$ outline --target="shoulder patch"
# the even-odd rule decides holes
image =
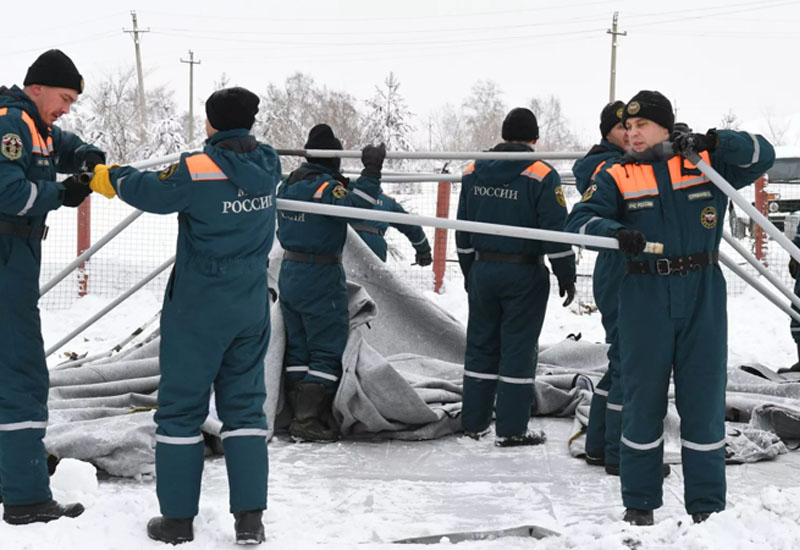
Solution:
[[[593,183],[584,193],[582,196],[581,202],[585,202],[590,200],[597,189],[597,184]]]
[[[566,202],[562,187],[560,185],[556,187],[554,191],[556,199],[559,205],[563,206],[561,207],[566,207]]]
[[[2,155],[12,161],[19,159],[22,155],[23,149],[23,143],[21,138],[18,134],[12,133],[7,133],[2,138],[2,145],[0,149]]]
[[[335,186],[331,192],[336,199],[340,199],[347,195],[349,193],[348,192],[345,186],[340,183]]]
[[[163,170],[158,174],[158,178],[163,181],[171,177],[175,172],[179,164],[175,163]]]

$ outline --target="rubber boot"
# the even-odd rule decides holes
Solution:
[[[84,512],[84,508],[82,504],[78,503],[67,504],[63,505],[53,500],[43,502],[29,505],[5,505],[4,510],[3,519],[8,523],[14,525],[19,525],[35,523],[44,523],[58,519],[62,517],[74,518],[79,516]]]
[[[329,442],[334,442],[338,440],[340,435],[335,426],[331,427],[333,394],[326,392],[325,385],[314,383],[302,383],[297,386],[294,413],[294,418],[290,424],[289,431],[293,438],[300,441]]]
[[[693,522],[693,523],[697,524],[705,522],[710,516],[713,512],[698,512],[691,515]]]
[[[788,368],[782,368],[778,369],[777,373],[782,374],[796,372],[800,372],[800,342],[797,342],[798,362]]]
[[[243,545],[255,545],[265,542],[265,532],[262,520],[262,510],[253,510],[253,511],[234,512],[235,523],[236,543]]]
[[[151,539],[175,545],[191,541],[194,539],[193,534],[193,518],[169,518],[162,516],[151,518],[147,525],[147,534]]]
[[[635,526],[650,526],[654,525],[654,515],[652,510],[644,510],[632,508],[626,508],[623,518],[623,521]]]
[[[495,441],[495,446],[502,447],[529,446],[542,444],[546,442],[546,436],[544,432],[536,430],[534,431],[529,431],[524,434],[516,436],[497,437]]]

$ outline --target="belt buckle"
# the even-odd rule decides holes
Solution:
[[[42,228],[42,233],[41,240],[45,240],[47,238],[49,231],[49,226],[45,225],[43,225]]]
[[[655,264],[656,268],[656,274],[664,276],[672,274],[671,261],[667,258],[661,258],[656,260]]]

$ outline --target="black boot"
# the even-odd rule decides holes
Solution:
[[[84,508],[82,504],[78,503],[67,504],[63,505],[53,500],[49,500],[41,503],[26,505],[5,505],[3,519],[8,523],[14,525],[20,525],[34,523],[44,523],[64,517],[74,518],[79,516],[84,512]]]
[[[293,438],[300,441],[333,442],[337,441],[340,435],[332,416],[332,405],[334,394],[326,392],[325,385],[313,383],[302,383],[297,386],[296,390],[294,412],[294,418],[290,424],[289,431]]]
[[[597,456],[593,456],[586,453],[584,457],[585,461],[588,465],[595,466],[605,466],[605,458],[603,455]]]
[[[498,436],[495,441],[495,446],[502,447],[529,446],[542,444],[546,442],[546,435],[541,431],[535,430],[537,431],[529,431],[521,435],[502,437]]]
[[[159,516],[151,519],[147,525],[147,534],[151,539],[175,545],[192,541],[193,539],[193,518],[170,518]]]
[[[788,368],[782,368],[778,369],[777,373],[780,374],[791,373],[796,372],[800,372],[800,342],[797,343],[798,357],[798,362]]]
[[[644,510],[632,508],[626,508],[623,518],[623,521],[635,526],[650,526],[654,525],[654,516],[652,510]]]
[[[241,544],[253,545],[265,542],[265,533],[262,521],[262,510],[253,510],[253,511],[234,512],[235,521],[236,543]]]
[[[698,512],[691,515],[693,522],[693,523],[697,524],[705,522],[710,516],[713,512]]]

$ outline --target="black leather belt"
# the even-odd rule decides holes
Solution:
[[[46,224],[35,228],[33,226],[4,221],[0,221],[0,234],[10,235],[26,239],[31,238],[39,240],[43,240],[48,236],[49,228]]]
[[[351,225],[355,231],[381,235],[383,234],[377,227],[365,224],[361,224],[351,223]]]
[[[339,254],[315,254],[301,253],[290,251],[284,251],[284,259],[297,262],[317,264],[338,264],[342,262],[342,256]]]
[[[661,258],[654,261],[649,261],[627,262],[626,267],[627,273],[632,274],[648,274],[652,273],[664,276],[673,274],[686,275],[690,271],[698,271],[705,267],[719,262],[719,251],[713,251],[672,258]]]
[[[515,264],[543,264],[543,257],[539,255],[518,254],[500,253],[494,252],[476,251],[475,256],[475,261]]]

